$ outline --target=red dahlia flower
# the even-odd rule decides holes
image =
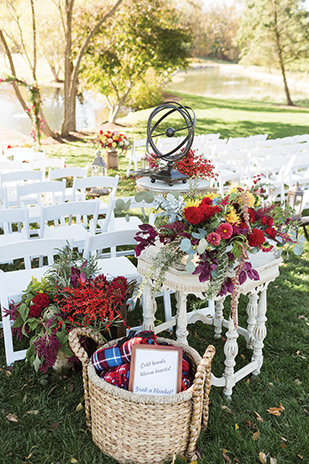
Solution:
[[[194,225],[198,224],[202,222],[204,218],[204,213],[203,209],[199,207],[192,206],[190,207],[186,207],[183,211],[185,218],[189,223],[190,224],[194,224]]]
[[[211,244],[215,246],[219,245],[220,241],[221,241],[221,237],[218,233],[214,232],[211,233],[207,235],[207,241]]]
[[[258,247],[264,243],[265,241],[265,237],[263,231],[257,228],[254,228],[251,234],[248,234],[247,238],[248,238],[249,245],[253,247]]]
[[[232,236],[233,232],[233,227],[228,223],[221,223],[216,232],[224,239],[228,239]]]

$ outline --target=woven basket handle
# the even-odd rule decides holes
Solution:
[[[80,337],[86,337],[90,338],[98,344],[103,341],[99,335],[100,334],[95,333],[89,329],[85,328],[76,328],[69,332],[69,343],[71,348],[74,353],[82,363],[82,370],[84,390],[85,407],[86,419],[86,424],[88,428],[91,428],[91,416],[90,403],[88,374],[87,367],[90,360],[88,355],[86,351],[82,346],[80,341]]]
[[[195,378],[193,383],[192,402],[192,415],[189,434],[188,444],[186,454],[188,458],[192,458],[195,452],[197,440],[201,431],[202,415],[203,417],[203,424],[206,428],[208,421],[208,412],[211,372],[211,365],[215,350],[214,346],[209,345],[206,350],[202,359],[196,371]]]

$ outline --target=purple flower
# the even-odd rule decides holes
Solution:
[[[155,245],[155,240],[158,235],[157,231],[154,228],[154,227],[148,224],[143,224],[138,227],[142,230],[136,234],[135,239],[138,243],[138,244],[135,248],[135,253],[137,257],[139,256],[144,249],[151,245]],[[141,236],[144,235],[145,237]]]

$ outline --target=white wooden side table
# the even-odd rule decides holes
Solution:
[[[224,350],[225,357],[224,366],[224,371],[221,377],[215,377],[212,373],[212,385],[224,388],[223,392],[227,397],[231,397],[233,388],[235,384],[250,373],[259,375],[263,361],[263,342],[266,336],[267,287],[279,274],[279,266],[282,261],[281,257],[276,257],[270,253],[259,253],[251,258],[252,265],[257,271],[260,277],[258,281],[247,280],[240,288],[241,294],[248,295],[247,315],[248,313],[247,328],[240,327],[236,330],[232,319],[224,319],[223,312],[225,297],[217,297],[208,301],[208,306],[202,309],[187,312],[187,295],[192,294],[204,299],[203,292],[207,291],[207,282],[201,283],[196,275],[190,274],[184,271],[171,268],[167,271],[163,288],[173,290],[176,297],[176,316],[161,324],[155,326],[156,303],[153,291],[153,281],[146,285],[144,293],[143,316],[143,329],[159,333],[176,325],[176,334],[178,342],[187,343],[187,324],[200,321],[214,326],[214,338],[221,338],[222,327],[228,328]],[[244,336],[248,347],[253,350],[251,361],[245,366],[237,371],[234,370],[236,363],[235,359],[238,353],[238,335]],[[150,267],[157,252],[156,247],[152,246],[145,250],[138,259],[138,272],[144,277]]]

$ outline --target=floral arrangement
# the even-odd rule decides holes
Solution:
[[[100,147],[111,150],[114,149],[125,151],[127,150],[129,145],[129,141],[126,135],[118,132],[117,131],[113,131],[113,132],[108,130],[106,131],[100,130],[97,139],[98,144],[99,143]]]
[[[183,174],[188,176],[193,179],[199,178],[208,180],[212,179],[216,179],[217,175],[214,171],[214,167],[209,160],[204,157],[203,155],[197,154],[197,150],[190,149],[184,157],[174,163],[173,167]],[[159,159],[154,156],[149,156],[148,161],[150,168],[153,169],[158,168],[160,163]]]
[[[203,196],[193,194],[176,197],[169,193],[165,199],[161,194],[155,199],[157,214],[155,225],[145,224],[139,226],[141,230],[136,237],[138,244],[135,249],[137,257],[148,246],[161,244],[159,253],[155,257],[146,277],[143,282],[139,291],[141,293],[146,283],[155,276],[157,290],[163,283],[166,269],[185,258],[187,271],[198,276],[201,282],[208,282],[208,290],[204,298],[209,298],[217,294],[224,295],[229,292],[232,294],[232,315],[237,326],[237,310],[239,287],[247,279],[259,280],[258,272],[252,268],[248,253],[256,254],[259,250],[267,254],[275,247],[279,248],[288,245],[293,247],[296,254],[301,254],[303,248],[297,241],[291,219],[291,208],[273,204],[268,206],[263,205],[263,188],[257,177],[252,188],[233,187],[224,198],[213,193]]]
[[[96,260],[83,261],[78,254],[74,252],[67,246],[64,250],[60,250],[59,259],[47,274],[39,281],[33,278],[25,292],[20,303],[12,303],[6,313],[14,321],[13,329],[18,339],[29,337],[29,347],[27,351],[27,359],[36,371],[40,370],[44,373],[55,364],[60,351],[74,362],[73,354],[69,347],[68,338],[69,331],[76,327],[88,327],[101,333],[103,339],[103,335],[113,325],[125,323],[121,311],[131,284],[122,276],[109,280],[103,275],[94,276],[97,272]]]

